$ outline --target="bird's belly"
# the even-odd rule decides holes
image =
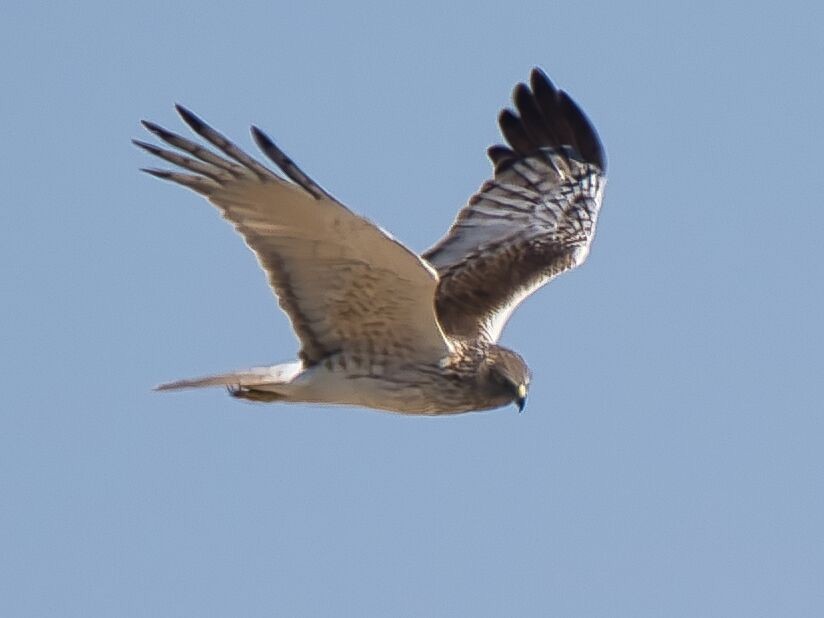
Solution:
[[[434,415],[467,412],[478,408],[473,397],[469,397],[472,389],[463,389],[453,383],[447,385],[440,383],[443,379],[429,373],[418,376],[407,368],[393,368],[381,367],[380,371],[349,368],[328,367],[321,364],[306,370],[291,383],[293,400],[309,402],[360,406],[406,414]]]

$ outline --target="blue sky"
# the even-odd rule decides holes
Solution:
[[[13,4],[0,24],[1,131],[3,145],[0,259],[4,265],[0,368],[4,386],[0,442],[0,614],[6,616],[820,616],[824,611],[824,474],[822,402],[822,95],[824,91],[822,10],[810,3],[701,3],[689,5],[541,2],[482,6],[462,2],[387,8],[372,4],[244,3],[229,10],[192,2]],[[248,125],[256,122],[328,190],[419,251],[433,243],[490,171],[483,149],[499,139],[495,115],[533,65],[540,65],[583,106],[601,132],[611,162],[605,203],[589,262],[532,297],[513,317],[502,341],[521,352],[535,372],[528,408],[437,419],[408,418],[356,409],[244,405],[218,390],[159,395],[149,388],[166,379],[291,359],[298,347],[250,253],[211,207],[191,193],[137,173],[150,159],[129,144],[144,117],[181,129],[171,104],[182,102],[249,149]]]

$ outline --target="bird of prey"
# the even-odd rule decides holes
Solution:
[[[280,175],[257,161],[184,107],[176,106],[184,122],[213,149],[144,120],[144,127],[172,149],[135,140],[134,144],[184,171],[145,169],[149,174],[180,184],[206,197],[237,230],[254,253],[300,341],[299,361],[162,384],[158,391],[223,385],[233,397],[260,402],[294,402],[353,405],[407,414],[438,415],[491,409],[514,403],[523,410],[532,374],[519,354],[496,343],[512,311],[526,297],[559,274],[582,264],[590,250],[605,184],[606,159],[603,146],[592,124],[572,99],[537,68],[531,72],[529,85],[518,83],[513,94],[515,111],[504,109],[498,118],[507,145],[494,145],[487,151],[495,169],[492,176],[471,196],[444,237],[425,253],[417,255],[375,224],[349,210],[303,171],[256,126],[250,130],[260,150],[280,169]]]

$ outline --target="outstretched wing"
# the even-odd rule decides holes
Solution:
[[[440,358],[450,350],[437,321],[433,301],[438,277],[425,262],[372,223],[348,210],[306,175],[261,131],[253,126],[252,135],[260,148],[292,182],[285,180],[256,161],[185,108],[178,106],[178,112],[191,129],[225,156],[147,121],[142,124],[175,151],[136,140],[135,144],[161,159],[183,168],[188,173],[153,169],[143,170],[155,176],[181,184],[206,197],[240,233],[257,258],[302,344],[300,355],[305,364],[312,365],[337,352],[396,355],[405,358]]]
[[[566,93],[556,88],[541,70],[536,68],[531,73],[531,88],[524,84],[516,86],[513,96],[517,113],[505,109],[499,116],[499,124],[509,146],[495,145],[487,151],[494,165],[494,178],[487,181],[460,212],[446,236],[422,256],[437,269],[440,279],[436,300],[437,313],[443,329],[450,336],[497,340],[510,314],[523,299],[558,274],[579,265],[585,260],[592,240],[605,182],[606,159],[599,137],[586,116]]]

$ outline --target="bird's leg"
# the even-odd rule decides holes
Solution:
[[[232,397],[249,401],[267,403],[277,401],[283,398],[280,394],[273,392],[253,389],[240,386],[228,386],[227,391]]]

